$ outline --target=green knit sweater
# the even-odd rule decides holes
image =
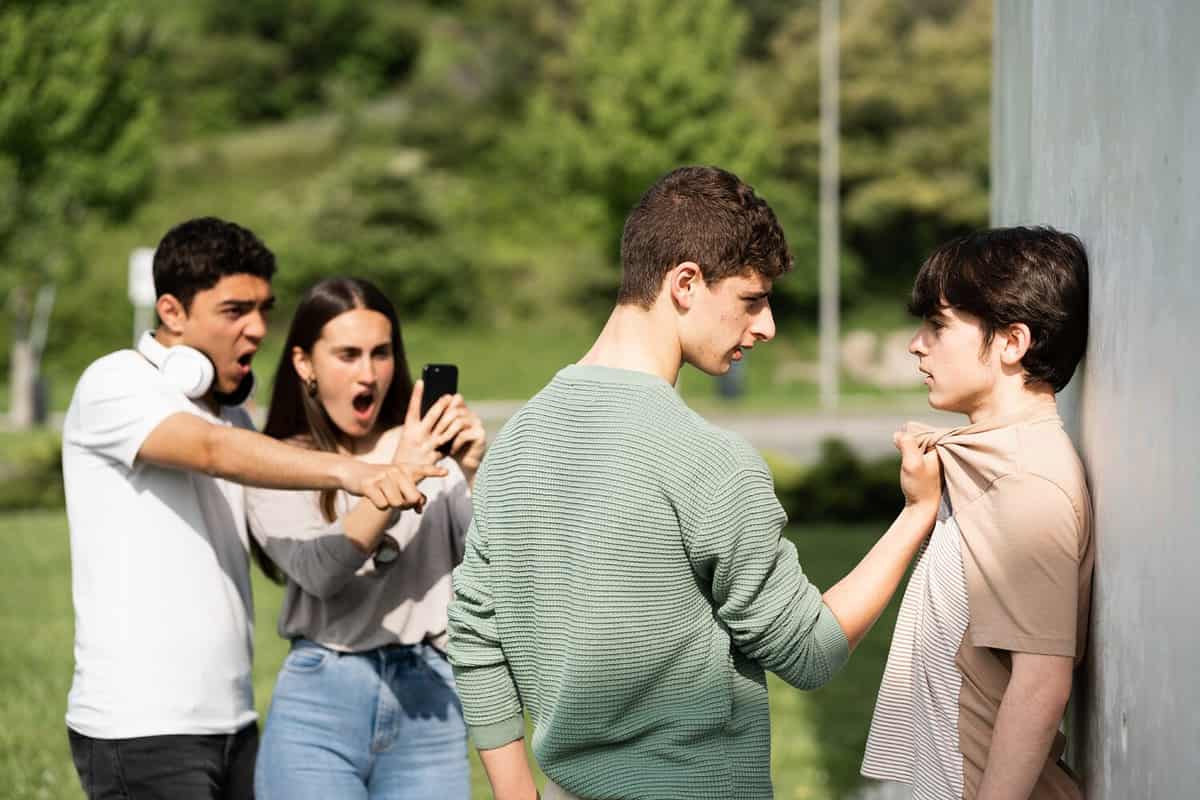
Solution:
[[[454,574],[455,598],[450,608],[450,656],[471,738],[485,750],[524,736],[523,710],[533,723],[532,749],[543,771],[564,789],[590,800],[627,799],[771,798],[769,709],[764,670],[772,671],[794,686],[811,689],[826,683],[848,658],[848,641],[816,588],[802,574],[793,545],[779,535],[786,521],[765,463],[742,438],[713,427],[687,407],[668,383],[647,373],[576,365],[567,367],[506,424],[489,451],[474,487],[474,516],[463,562]]]

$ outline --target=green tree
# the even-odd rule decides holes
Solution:
[[[549,2],[542,0],[461,0],[429,15],[418,63],[406,93],[415,112],[405,130],[411,144],[428,149],[433,164],[462,173],[492,173],[486,155],[499,145],[509,128],[521,122],[528,97],[549,78],[561,58],[569,33],[578,16],[575,1]]]
[[[150,28],[127,3],[96,0],[34,0],[6,3],[0,13],[0,198],[0,261],[4,266],[0,283],[11,318],[12,365],[19,367],[10,390],[18,408],[26,398],[37,359],[29,360],[31,299],[36,287],[69,281],[82,264],[74,233],[91,219],[120,219],[130,214],[147,196],[152,184],[157,110],[149,88],[153,65]]]
[[[321,278],[339,274],[363,277],[376,283],[396,304],[402,318],[460,322],[484,317],[488,305],[480,302],[480,265],[460,222],[446,206],[446,199],[455,193],[456,181],[450,176],[428,169],[421,151],[398,148],[357,147],[316,183],[304,212],[308,221],[303,240],[282,244],[290,269],[278,278],[284,294],[296,295]]]
[[[661,174],[683,164],[719,164],[755,184],[769,175],[779,158],[769,130],[740,100],[737,78],[740,49],[746,28],[746,16],[728,0],[698,0],[689,5],[663,0],[617,0],[584,5],[558,60],[547,63],[545,80],[530,98],[523,123],[507,135],[497,167],[529,183],[530,203],[542,202],[540,236],[551,226],[600,243],[600,268],[582,282],[585,297],[612,299],[614,274],[622,220],[644,190]]]
[[[418,55],[428,14],[426,3],[365,3],[360,0],[200,0],[186,6],[160,5],[155,14],[163,21],[163,45],[171,54],[159,89],[178,137],[199,130],[230,128],[242,123],[281,119],[323,108],[333,94],[346,91],[368,97],[401,84],[408,76]]]
[[[844,240],[862,263],[868,287],[886,292],[908,283],[923,256],[941,241],[964,230],[986,224],[988,215],[991,12],[990,0],[843,0],[841,30],[841,154]],[[818,122],[819,108],[818,3],[809,0],[793,13],[772,43],[773,60],[759,68],[759,84],[768,88],[760,99],[781,139],[783,177],[802,184],[817,180],[819,157]]]

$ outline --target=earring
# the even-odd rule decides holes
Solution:
[[[318,384],[314,376],[304,381],[305,389],[309,397],[316,398],[318,391]]]

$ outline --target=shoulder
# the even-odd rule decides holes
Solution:
[[[1020,447],[1019,468],[1022,472],[1039,477],[1055,485],[1069,497],[1077,501],[1087,498],[1086,471],[1073,443],[1058,420],[1051,420],[1022,427],[1020,431]]]
[[[1048,419],[1021,426],[1017,429],[1018,449],[1013,472],[998,482],[998,490],[1013,494],[1017,493],[1046,503],[1051,507],[1063,504],[1069,505],[1080,524],[1085,525],[1090,518],[1090,500],[1085,469],[1072,442],[1058,419]]]
[[[749,472],[769,475],[769,469],[761,454],[741,435],[735,432],[720,428],[704,420],[703,427],[698,430],[695,438],[694,447],[698,460],[706,466],[726,472]]]
[[[985,495],[986,510],[998,535],[1019,548],[1031,550],[1059,549],[1065,554],[1077,554],[1087,535],[1087,513],[1060,484],[1043,475],[1023,470],[1003,476],[994,482]]]
[[[106,397],[115,394],[130,394],[148,386],[156,384],[159,377],[157,369],[134,350],[127,349],[111,353],[92,362],[81,375],[76,387],[76,394],[78,398],[85,401],[99,397]]]

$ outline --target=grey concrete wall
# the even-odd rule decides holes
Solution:
[[[1074,756],[1093,800],[1200,798],[1200,502],[1196,483],[1200,476],[1200,113],[1200,3],[1193,0],[996,0],[992,163],[995,224],[1046,223],[1078,233],[1088,246],[1091,264],[1090,340],[1085,364],[1060,401],[1087,464],[1096,512],[1097,563],[1090,655],[1078,693]]]

